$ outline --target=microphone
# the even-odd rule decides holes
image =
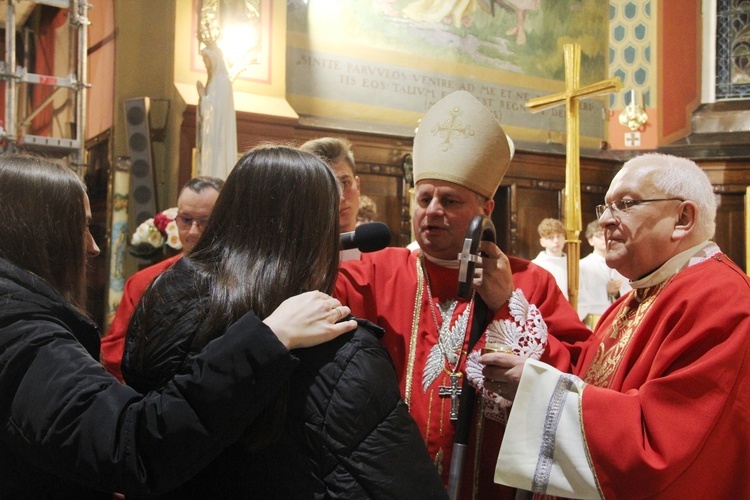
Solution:
[[[340,238],[340,250],[344,250],[356,248],[364,253],[377,251],[383,249],[390,243],[391,235],[389,227],[385,224],[381,222],[362,223],[356,227],[355,231],[341,233]]]

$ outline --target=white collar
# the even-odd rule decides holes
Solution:
[[[642,279],[629,282],[632,288],[646,288],[662,283],[685,268],[706,260],[716,254],[721,252],[719,248],[714,242],[707,240],[672,257],[656,270]]]
[[[433,263],[445,268],[454,269],[458,269],[460,264],[459,259],[451,260],[439,259],[431,256],[422,250],[422,253],[426,259]]]

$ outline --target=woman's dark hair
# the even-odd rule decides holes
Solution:
[[[5,153],[0,156],[0,256],[20,267],[44,279],[74,305],[81,306],[85,299],[85,267],[86,263],[85,234],[87,225],[84,204],[85,186],[72,170],[61,162],[25,153]]]
[[[198,352],[209,342],[223,333],[229,325],[251,310],[262,319],[269,315],[286,299],[303,291],[319,290],[331,294],[335,282],[338,265],[340,191],[335,177],[326,164],[314,155],[291,147],[277,145],[256,147],[244,155],[230,173],[217,199],[205,228],[189,257],[168,270],[151,285],[158,289],[160,280],[189,269],[190,280],[175,279],[172,284],[155,293],[147,292],[131,320],[129,338],[139,346],[134,350],[141,354],[127,359],[125,377],[129,384],[141,385],[139,391],[159,387],[174,374],[172,362],[159,363],[164,350],[170,348],[169,336],[187,330],[194,333],[189,346],[181,345],[179,356],[184,359],[188,352]],[[283,388],[280,396],[255,419],[239,441],[250,451],[264,449],[277,438],[283,425],[287,401]],[[170,311],[165,315],[174,323],[166,324],[152,309]],[[167,339],[162,348],[158,342],[149,347],[152,335]],[[189,310],[181,310],[183,302],[191,305]],[[135,372],[135,378],[128,376],[129,371]]]
[[[190,256],[202,276],[210,282],[209,314],[193,344],[193,350],[199,349],[250,309],[261,318],[267,317],[286,299],[303,291],[316,290],[331,294],[335,282],[338,263],[339,229],[338,206],[340,196],[336,179],[324,163],[312,154],[288,146],[270,145],[255,148],[244,155],[230,173],[221,191],[205,229]]]

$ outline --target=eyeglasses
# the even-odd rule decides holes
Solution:
[[[190,230],[194,222],[198,230],[203,230],[207,223],[209,219],[196,219],[188,217],[180,216],[178,215],[175,219],[176,224],[180,230]]]
[[[671,201],[678,201],[683,202],[686,200],[679,198],[666,198],[662,199],[619,200],[606,204],[596,206],[596,211],[597,219],[601,219],[607,209],[609,209],[613,217],[617,217],[619,213],[626,213],[631,207],[650,202]]]

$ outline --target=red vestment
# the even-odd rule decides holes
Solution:
[[[700,263],[685,268],[659,285],[638,289],[622,298],[606,312],[584,350],[574,373],[588,383],[583,392],[582,413],[585,441],[601,490],[606,498],[634,498],[657,497],[661,499],[708,498],[750,498],[750,481],[746,478],[750,467],[750,278],[724,255],[720,253]]]
[[[388,248],[379,252],[363,254],[361,260],[342,263],[334,294],[344,304],[349,306],[355,316],[371,320],[385,329],[384,344],[393,358],[402,393],[444,481],[447,486],[456,422],[450,420],[450,399],[438,396],[439,387],[450,387],[448,362],[439,377],[424,391],[422,385],[424,367],[430,351],[437,344],[439,315],[437,304],[457,298],[458,269],[449,269],[425,260],[427,278],[423,287],[429,282],[433,299],[430,304],[428,291],[423,291],[418,309],[419,320],[416,326],[415,348],[411,350],[412,332],[417,294],[419,250],[412,252],[404,248]],[[538,307],[548,327],[550,339],[541,361],[555,360],[555,366],[565,370],[577,360],[577,348],[573,345],[591,335],[560,291],[554,279],[548,272],[525,260],[510,257],[515,289],[521,289],[529,303]],[[494,420],[478,417],[475,410],[474,424],[462,477],[461,498],[472,498],[472,490],[477,493],[476,498],[513,498],[513,489],[493,483],[494,469],[505,425]],[[466,334],[458,370],[464,372],[468,339]],[[506,304],[491,320],[503,320],[511,317]],[[467,308],[469,301],[459,300],[452,322]],[[480,349],[484,344],[483,337],[473,349]],[[479,450],[475,445],[479,433]],[[475,467],[477,457],[481,467]]]
[[[155,278],[181,258],[183,254],[178,254],[139,271],[135,273],[126,281],[123,295],[107,334],[101,340],[101,346],[100,361],[107,370],[121,382],[123,382],[123,377],[121,371],[121,362],[123,354],[126,334],[131,317],[138,303],[148,286]]]

